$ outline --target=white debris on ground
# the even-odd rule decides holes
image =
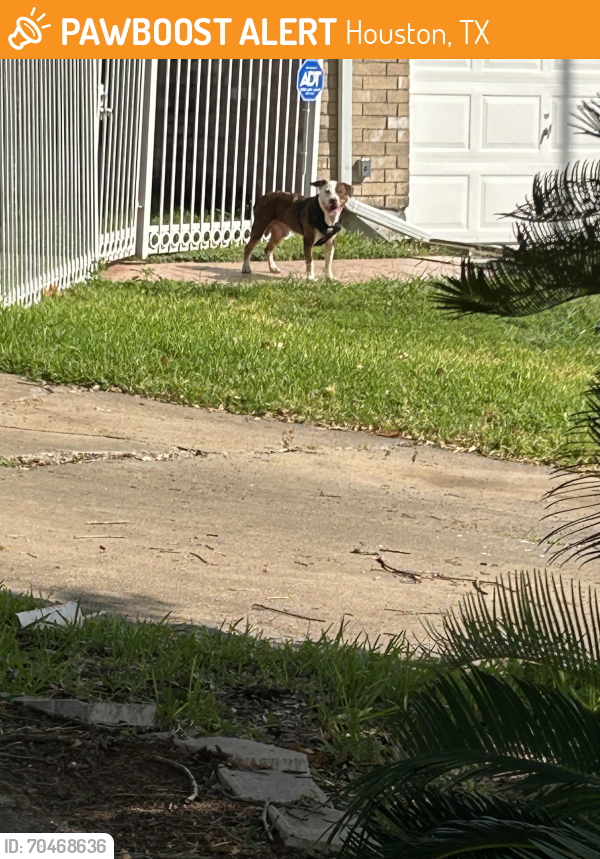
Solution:
[[[70,601],[66,603],[16,613],[22,628],[35,624],[40,627],[57,626],[81,626],[87,618],[82,614],[79,601]]]

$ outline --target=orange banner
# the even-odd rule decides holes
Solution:
[[[353,58],[521,58],[539,56],[589,57],[596,50],[600,21],[600,4],[592,4],[567,10],[563,3],[525,3],[520,0],[506,0],[491,2],[441,2],[365,5],[354,0],[327,5],[306,3],[292,12],[273,0],[264,0],[258,5],[231,0],[199,4],[178,0],[166,4],[155,0],[107,0],[101,4],[68,0],[21,0],[5,4],[0,14],[3,58],[317,58],[330,57]]]

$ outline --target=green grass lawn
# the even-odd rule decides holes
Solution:
[[[275,646],[250,630],[231,630],[231,635],[205,629],[179,629],[166,623],[143,621],[131,623],[115,615],[85,622],[84,626],[21,628],[15,614],[41,604],[30,596],[12,594],[0,586],[0,690],[12,696],[23,694],[125,702],[150,701],[156,704],[159,717],[168,726],[198,727],[203,733],[229,733],[264,737],[264,729],[278,725],[279,719],[268,708],[281,706],[281,696],[295,695],[291,715],[300,726],[315,729],[320,736],[319,745],[330,755],[372,762],[379,758],[379,744],[409,695],[434,675],[434,663],[400,637],[382,642],[344,642],[342,635]],[[250,707],[253,696],[257,697],[261,705]]]
[[[505,320],[481,317],[453,320],[434,307],[429,288],[422,282],[403,283],[382,280],[350,285],[287,279],[246,285],[129,282],[116,284],[98,280],[27,308],[15,306],[0,310],[0,370],[61,383],[112,387],[169,401],[225,408],[236,413],[284,415],[299,421],[311,421],[408,434],[416,439],[473,446],[484,452],[506,457],[560,461],[571,414],[581,409],[585,388],[600,362],[594,324],[600,313],[599,299],[585,299],[529,319]]]

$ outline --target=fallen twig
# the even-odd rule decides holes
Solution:
[[[170,549],[159,547],[147,547],[149,551],[150,550],[153,551],[157,551],[161,553],[177,553],[179,554],[183,553],[179,550]]]
[[[130,520],[114,520],[112,521],[89,521],[85,523],[88,525],[117,525],[130,524]]]
[[[197,558],[203,563],[207,565],[210,563],[199,554],[195,552],[190,552],[189,554]]]
[[[260,604],[253,604],[252,608],[257,609],[265,610],[282,614],[310,621],[320,622],[322,623],[327,622],[323,619],[319,619],[298,614],[286,610],[282,610]]]
[[[261,816],[261,820],[267,837],[269,841],[274,841],[271,831],[271,826],[269,825],[267,816],[268,810],[269,802],[265,802]]]
[[[124,539],[125,535],[98,534],[99,535],[78,535],[74,536],[74,539]]]
[[[396,613],[403,615],[443,615],[445,612],[437,611],[417,611],[401,610],[390,608],[385,608],[384,611]]]
[[[385,571],[405,576],[409,578],[414,582],[417,583],[422,574],[411,570],[393,567],[385,562],[379,555],[375,560]]]
[[[192,787],[192,793],[186,798],[186,802],[193,802],[198,796],[198,785],[192,773],[184,764],[158,755],[149,755],[147,759],[153,760],[170,765],[185,772],[190,780]]]

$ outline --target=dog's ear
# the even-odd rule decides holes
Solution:
[[[327,181],[323,179],[319,179],[321,180],[316,180],[312,182],[311,183],[312,186],[319,188],[327,184]]]
[[[352,185],[346,183],[342,183],[344,186],[345,191],[348,197],[352,197],[354,194],[354,189]]]

